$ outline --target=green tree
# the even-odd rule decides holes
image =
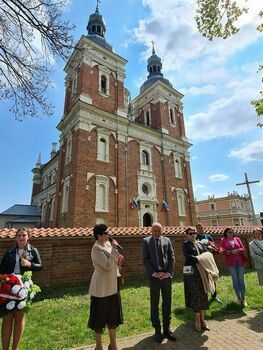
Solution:
[[[197,13],[195,18],[198,28],[202,35],[206,37],[212,41],[214,37],[220,37],[224,39],[236,34],[239,30],[236,24],[237,21],[242,14],[247,12],[250,9],[239,6],[236,1],[230,0],[197,0]],[[262,118],[263,114],[263,98],[257,100],[252,100],[251,103],[255,108],[257,115]],[[259,14],[261,19],[261,23],[256,29],[263,33],[263,10]],[[263,69],[262,65],[258,67],[258,72],[261,72]],[[258,123],[258,126],[263,127],[263,123]],[[260,91],[260,95],[263,97],[263,91]],[[261,75],[261,80],[263,83],[263,79]]]
[[[62,20],[62,10],[68,0],[0,0],[0,99],[10,99],[12,102],[12,107],[10,108],[16,119],[22,120],[26,116],[36,117],[41,113],[50,116],[53,111],[53,107],[47,100],[45,93],[52,84],[49,77],[52,70],[52,63],[57,57],[67,60],[73,47],[73,38],[70,33],[74,26],[68,21]]]

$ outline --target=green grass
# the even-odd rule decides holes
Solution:
[[[46,289],[41,294],[28,313],[25,332],[21,342],[21,350],[60,350],[94,343],[93,333],[87,327],[87,321],[89,313],[89,296],[87,295],[88,285],[78,285],[74,287],[66,286]],[[140,280],[135,282],[131,280],[125,282],[121,292],[123,308],[124,318],[125,323],[118,328],[118,338],[144,333],[152,330],[151,324],[149,318],[149,289],[146,280]],[[228,315],[242,312],[241,307],[234,303],[236,300],[228,273],[223,273],[217,285],[218,294],[224,304],[212,303],[210,309],[206,314],[208,319],[212,319],[218,317],[225,317]],[[173,312],[172,323],[173,329],[183,323],[193,322],[193,313],[189,310],[185,309],[184,304],[183,286],[182,277],[175,279],[173,284],[172,307]],[[247,293],[247,298],[248,306],[244,311],[263,308],[263,288],[259,287],[255,272],[247,271],[245,278]]]

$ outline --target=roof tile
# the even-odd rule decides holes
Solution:
[[[33,228],[29,229],[30,236],[35,238],[42,237],[72,237],[93,236],[93,227],[86,227],[84,228]],[[120,236],[139,236],[147,235],[151,233],[151,227],[110,227],[108,230],[111,235]],[[166,235],[183,234],[185,230],[185,227],[165,226],[163,228],[163,233]],[[5,228],[0,230],[0,238],[14,238],[16,233],[16,229],[9,229]],[[251,226],[241,227],[235,227],[234,228],[237,234],[247,233],[251,233],[256,227]],[[226,226],[222,226],[220,227],[206,227],[206,231],[210,232],[212,234],[222,234]]]

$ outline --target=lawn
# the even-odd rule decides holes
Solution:
[[[87,322],[89,311],[89,297],[87,294],[88,285],[79,285],[74,287],[66,286],[47,289],[43,291],[38,299],[33,305],[27,317],[26,329],[21,344],[21,350],[60,350],[94,343],[93,333],[87,327]],[[126,281],[121,291],[124,317],[125,322],[118,330],[118,338],[139,334],[152,330],[151,324],[149,318],[149,290],[145,280],[135,281]],[[217,285],[218,294],[224,304],[212,303],[210,309],[207,313],[208,319],[224,316],[242,311],[241,307],[235,304],[235,296],[233,292],[230,278],[227,273],[223,273]],[[172,308],[173,312],[172,323],[172,329],[183,323],[193,322],[193,316],[191,312],[184,307],[183,283],[181,278],[175,278],[173,285]],[[244,311],[263,308],[263,288],[259,287],[256,275],[254,271],[247,271],[245,278],[247,293],[247,298],[248,306]]]

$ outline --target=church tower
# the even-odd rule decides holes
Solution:
[[[110,226],[150,226],[155,220],[165,225],[184,225],[193,224],[195,216],[188,149],[190,146],[185,135],[183,115],[182,94],[173,88],[172,84],[163,77],[161,59],[156,55],[154,45],[147,65],[148,77],[141,87],[140,93],[133,101],[129,101],[129,92],[124,86],[126,60],[115,53],[112,47],[105,39],[106,25],[97,5],[95,12],[90,15],[87,27],[87,34],[81,37],[66,66],[64,113],[57,127],[60,132],[60,149],[50,161],[40,168],[43,169],[41,184],[49,183],[43,177],[50,177],[49,168],[51,164],[56,175],[56,184],[45,187],[32,199],[32,203],[44,208],[45,194],[49,195],[49,212],[45,214],[45,218],[53,218],[45,221],[44,226],[61,227],[79,227],[92,226],[97,223],[104,223]]]

